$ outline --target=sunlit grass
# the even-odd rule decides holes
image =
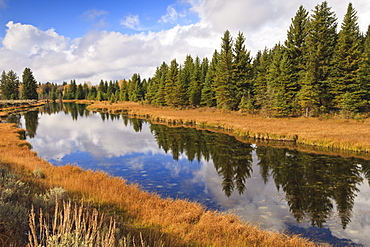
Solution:
[[[35,152],[31,152],[26,142],[18,137],[24,135],[24,130],[16,129],[13,124],[0,124],[0,164],[8,165],[12,171],[17,173],[26,181],[31,181],[45,188],[63,187],[72,198],[77,198],[94,205],[99,205],[100,210],[116,215],[121,221],[120,225],[132,235],[140,236],[150,246],[316,246],[312,243],[296,236],[289,236],[279,233],[264,231],[253,225],[241,221],[235,216],[205,210],[200,204],[189,202],[184,200],[164,199],[155,194],[151,194],[141,190],[138,186],[126,183],[123,179],[110,176],[102,172],[85,171],[75,166],[68,166],[56,167],[39,158]]]

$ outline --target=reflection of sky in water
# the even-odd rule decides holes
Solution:
[[[53,115],[40,114],[36,137],[28,140],[38,155],[56,165],[75,164],[84,168],[96,170],[103,170],[115,176],[121,176],[130,182],[137,183],[146,190],[175,198],[187,198],[200,202],[210,208],[232,212],[267,229],[281,231],[290,230],[297,233],[305,233],[318,230],[320,234],[333,235],[332,244],[339,239],[350,239],[356,243],[365,244],[370,241],[370,237],[365,233],[370,231],[370,190],[366,179],[362,184],[355,200],[352,221],[344,231],[335,219],[325,224],[326,230],[321,230],[306,223],[297,224],[295,219],[291,214],[283,193],[278,191],[272,178],[265,184],[261,178],[257,158],[254,152],[253,159],[253,172],[251,178],[247,179],[245,192],[241,196],[235,190],[229,198],[222,190],[222,178],[218,174],[213,164],[212,160],[188,161],[185,155],[181,155],[178,161],[173,160],[172,155],[159,148],[149,128],[149,124],[144,123],[141,132],[136,133],[130,124],[126,127],[122,120],[102,120],[99,114],[94,114],[89,117],[79,117],[77,121],[72,119],[70,115],[61,112]],[[24,119],[21,123],[24,127]]]

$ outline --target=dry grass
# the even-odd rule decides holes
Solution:
[[[57,202],[54,212],[54,216],[51,223],[49,219],[43,215],[42,209],[40,209],[39,217],[37,217],[34,211],[34,208],[32,208],[29,219],[30,230],[28,234],[29,243],[28,247],[57,246],[87,246],[108,247],[115,246],[116,238],[115,240],[116,223],[112,218],[109,224],[105,224],[104,219],[104,215],[99,215],[97,210],[90,211],[82,205],[77,205],[70,202],[64,202],[61,208]]]
[[[214,109],[199,108],[201,109],[180,110],[167,108],[160,108],[129,102],[122,102],[111,104],[107,102],[96,102],[88,107],[89,109],[113,112],[126,112],[133,116],[147,118],[155,122],[170,124],[190,125],[202,128],[206,127],[226,131],[236,136],[252,138],[262,140],[272,140],[293,141],[300,144],[360,152],[370,152],[370,120],[367,119],[362,122],[358,122],[354,120],[340,119],[332,119],[322,120],[318,118],[265,118],[258,115],[249,115],[236,112],[227,112]]]
[[[206,211],[201,205],[182,200],[162,199],[158,195],[150,194],[141,190],[136,185],[128,185],[123,179],[109,176],[101,172],[84,171],[77,167],[71,166],[55,167],[38,157],[35,152],[31,152],[26,142],[19,139],[19,135],[23,135],[24,131],[17,129],[12,124],[0,124],[0,163],[9,165],[12,172],[22,175],[24,179],[39,183],[42,187],[63,187],[71,195],[99,205],[103,208],[112,208],[120,213],[120,217],[132,228],[141,229],[150,229],[144,237],[151,238],[152,242],[161,243],[155,245],[174,246],[294,246],[316,246],[313,243],[295,236],[291,237],[278,233],[263,231],[254,226],[242,222],[233,215],[221,215],[216,212]],[[32,171],[41,169],[45,177],[37,179],[32,175]]]

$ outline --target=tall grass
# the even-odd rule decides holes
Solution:
[[[17,129],[12,124],[0,124],[0,163],[8,165],[12,171],[21,175],[24,180],[44,188],[63,187],[72,198],[82,199],[86,202],[98,206],[100,211],[115,214],[119,217],[120,226],[116,225],[116,229],[121,228],[130,233],[138,242],[140,247],[141,240],[150,246],[294,246],[315,246],[315,244],[297,236],[288,236],[280,233],[264,231],[255,226],[241,221],[235,216],[205,210],[201,205],[183,200],[165,199],[161,198],[157,195],[142,191],[138,186],[127,184],[123,179],[109,176],[101,172],[86,171],[74,166],[55,167],[38,157],[35,152],[30,151],[24,140],[20,140],[19,136],[24,132]],[[74,237],[77,233],[73,231],[77,226],[81,216],[91,219],[84,231],[90,231],[94,228],[94,224],[98,226],[101,222],[99,217],[88,214],[84,216],[80,213],[81,208],[72,208],[67,205],[57,209],[59,212],[54,220],[59,223],[53,225],[42,218],[38,220],[41,228],[37,228],[37,218],[31,215],[32,237],[29,242],[35,246],[42,244],[34,232],[39,231],[40,236],[44,239],[59,239],[59,232],[65,232],[69,239]],[[108,232],[114,230],[114,221],[108,227]],[[103,235],[99,239],[110,239],[112,235]],[[40,173],[33,171],[41,169],[43,176],[34,175]],[[63,223],[68,219],[69,224]],[[52,229],[51,233],[45,229]]]
[[[49,219],[43,215],[42,209],[40,209],[39,217],[36,217],[36,215],[33,207],[32,207],[29,218],[30,229],[28,235],[30,247],[53,246],[86,246],[107,247],[116,245],[115,233],[116,229],[116,223],[112,218],[107,226],[104,222],[104,215],[99,215],[98,210],[89,211],[82,205],[73,204],[70,202],[63,202],[61,208],[57,202],[54,211],[54,217],[50,223]]]

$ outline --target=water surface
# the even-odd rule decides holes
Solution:
[[[364,159],[309,153],[286,148],[279,148],[253,143],[241,142],[229,135],[191,128],[171,127],[154,124],[144,120],[132,118],[122,115],[88,112],[83,105],[69,104],[51,104],[39,111],[31,111],[22,116],[14,115],[9,120],[26,129],[29,141],[38,155],[55,165],[73,164],[87,169],[102,170],[112,175],[124,177],[129,183],[137,183],[145,190],[158,193],[164,197],[184,198],[199,202],[209,208],[225,212],[231,211],[246,220],[257,224],[266,229],[282,232],[298,233],[315,240],[343,246],[369,246],[370,238],[366,233],[370,231],[370,162]]]

